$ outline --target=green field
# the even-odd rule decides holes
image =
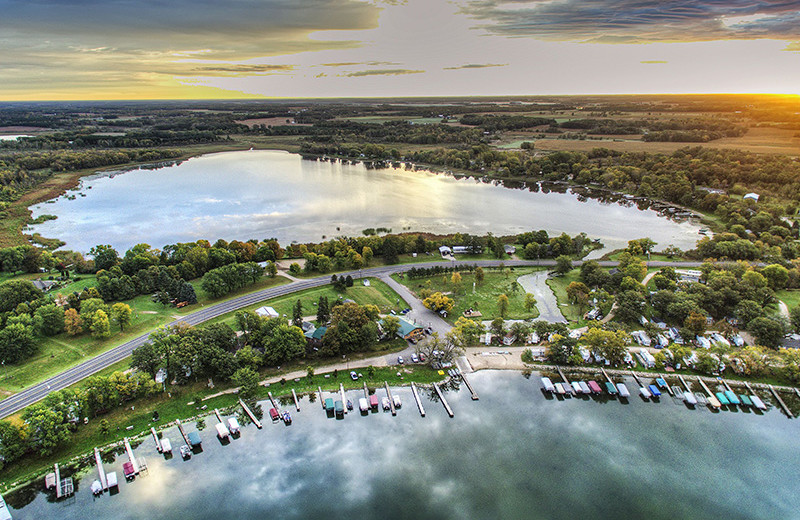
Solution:
[[[356,280],[353,286],[342,293],[337,292],[330,284],[320,287],[297,292],[284,296],[256,303],[241,310],[252,311],[264,305],[272,306],[279,314],[292,317],[294,307],[297,301],[301,301],[304,316],[316,316],[317,308],[317,303],[320,297],[326,296],[330,304],[339,299],[350,299],[361,305],[371,304],[376,306],[384,313],[388,313],[392,310],[398,311],[408,306],[397,293],[384,283],[375,278],[367,278],[371,282],[369,287],[363,285],[363,280]],[[230,313],[209,321],[209,323],[223,322],[233,326],[235,322],[235,313]]]
[[[778,299],[784,302],[790,310],[796,306],[800,305],[800,290],[782,290],[775,293]]]
[[[509,299],[509,308],[505,319],[532,319],[538,317],[538,309],[529,312],[525,309],[524,304],[525,292],[520,288],[514,293],[511,288],[511,284],[521,275],[530,273],[537,269],[526,268],[522,269],[518,268],[502,273],[494,269],[486,269],[484,281],[473,288],[474,274],[465,272],[461,273],[462,279],[460,286],[454,286],[451,282],[451,274],[433,276],[415,279],[409,279],[396,275],[392,275],[396,280],[405,285],[415,293],[423,289],[429,289],[434,292],[442,292],[454,299],[455,305],[447,320],[453,323],[468,309],[472,308],[484,314],[479,320],[491,320],[499,316],[497,305],[497,299],[502,294],[506,294]]]
[[[570,326],[579,327],[585,326],[588,322],[583,319],[583,314],[577,305],[571,304],[567,296],[566,290],[569,284],[576,281],[580,281],[580,277],[579,270],[575,269],[563,276],[548,278],[547,282],[548,286],[552,289],[557,299],[561,312],[564,316],[570,322]]]

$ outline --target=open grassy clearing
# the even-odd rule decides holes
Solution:
[[[775,293],[778,299],[784,302],[790,310],[796,306],[800,305],[800,290],[782,290]]]
[[[506,319],[532,319],[538,317],[539,313],[535,308],[530,312],[525,309],[525,294],[521,287],[514,292],[511,287],[519,276],[533,272],[538,269],[524,268],[507,269],[505,273],[493,269],[485,269],[483,282],[474,286],[475,278],[474,273],[461,272],[462,281],[458,286],[451,283],[451,273],[414,279],[409,279],[404,276],[392,275],[395,279],[416,293],[423,289],[445,293],[455,301],[454,307],[446,319],[453,324],[467,310],[471,308],[482,313],[482,317],[475,319],[479,320],[491,320],[499,316],[497,300],[501,294],[505,294],[509,299],[509,305]]]
[[[583,319],[583,313],[580,308],[576,305],[569,303],[566,290],[569,284],[573,282],[580,281],[580,275],[579,270],[574,269],[563,276],[548,278],[547,283],[554,293],[558,302],[561,312],[570,323],[570,327],[580,327],[585,326],[588,322]]]

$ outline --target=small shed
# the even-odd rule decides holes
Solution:
[[[752,200],[756,202],[758,202],[759,198],[760,198],[759,194],[752,192],[744,195],[743,198],[745,200]]]
[[[272,307],[268,306],[263,306],[258,308],[254,311],[258,316],[270,318],[276,318],[280,316],[278,312]]]
[[[450,256],[452,255],[452,251],[450,247],[446,246],[439,246],[439,251],[442,256]]]

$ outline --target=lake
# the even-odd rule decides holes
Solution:
[[[597,398],[546,399],[536,374],[528,378],[516,371],[482,371],[469,376],[481,400],[472,402],[466,389],[446,394],[456,416],[448,418],[441,404],[424,398],[427,416],[420,418],[409,388],[395,389],[404,402],[396,417],[382,411],[365,416],[351,412],[342,421],[326,417],[318,401],[311,404],[305,396],[291,426],[266,422],[262,431],[249,424],[229,445],[221,445],[215,436],[213,415],[206,418],[206,427],[201,433],[204,451],[183,462],[178,456],[167,461],[157,453],[149,434],[135,452],[146,457],[149,473],[131,482],[121,482],[118,495],[93,498],[88,486],[98,477],[95,467],[85,469],[73,501],[53,502],[42,489],[42,478],[28,488],[5,495],[15,520],[74,519],[96,518],[166,520],[267,519],[548,519],[640,519],[661,520],[713,518],[733,519],[797,519],[800,506],[797,471],[800,466],[799,424],[772,408],[763,414],[740,410],[714,413],[706,408],[690,409],[667,396],[659,402]],[[172,427],[164,432],[177,453],[179,434]],[[105,468],[121,475],[124,453]],[[355,401],[363,392],[351,391],[347,397]]]
[[[86,252],[96,244],[111,244],[122,251],[140,242],[159,248],[167,244],[199,240],[276,238],[285,246],[292,241],[317,242],[340,235],[359,236],[364,228],[387,227],[394,232],[413,231],[444,233],[462,232],[501,235],[543,229],[555,234],[586,232],[591,238],[600,238],[608,248],[623,246],[632,239],[648,236],[664,247],[672,244],[686,250],[693,247],[699,236],[697,224],[668,220],[652,209],[641,210],[630,202],[605,202],[574,194],[512,189],[478,180],[404,169],[368,169],[364,166],[302,159],[300,155],[277,151],[242,151],[206,155],[166,167],[99,174],[84,178],[79,188],[59,198],[31,207],[34,217],[49,213],[59,218],[29,227],[32,231],[65,241],[68,248]]]

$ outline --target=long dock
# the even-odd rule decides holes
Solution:
[[[698,377],[697,380],[703,389],[704,389],[708,396],[708,402],[713,408],[720,409],[721,407],[721,403],[711,391],[702,379]]]
[[[799,389],[795,387],[794,390],[794,391],[798,398],[800,398],[800,389]]]
[[[600,367],[603,375],[607,380],[610,384],[616,386],[614,382],[607,373],[603,367]]]
[[[444,406],[447,412],[451,418],[454,417],[454,414],[441,390],[436,382],[433,385],[436,392]]]
[[[224,424],[224,420],[223,420],[219,411],[215,407],[214,412],[219,422]]]
[[[631,371],[630,372],[631,374],[637,383],[640,387],[645,387],[645,386],[640,380],[638,376],[635,372]]]
[[[239,402],[245,412],[250,419],[256,426],[258,429],[262,429],[262,424],[259,420],[253,413],[247,405],[243,400],[239,399]]]
[[[106,475],[101,457],[100,450],[95,446],[94,452],[96,463],[99,475],[99,479],[101,483],[103,491],[108,490],[108,485]]]
[[[780,405],[783,410],[787,415],[790,419],[794,417],[792,413],[788,407],[771,384],[767,386]]]
[[[570,382],[567,378],[562,371],[560,367],[556,366],[557,370],[560,376],[563,380],[566,385],[571,387],[571,383]]]
[[[366,381],[363,382],[364,392],[364,396],[368,401],[369,399],[369,390]]]
[[[459,374],[461,378],[464,382],[471,394],[472,401],[473,400],[479,400],[478,394],[475,391],[464,374],[462,374],[464,373],[459,371]]]
[[[411,382],[411,386],[412,392],[418,407],[420,413],[422,417],[425,417],[425,411],[421,400],[418,394],[418,392],[416,386],[414,382]],[[366,388],[366,382],[365,384],[365,390]]]
[[[296,407],[296,411],[299,412],[300,410],[299,402],[298,397],[294,389],[291,390],[294,401],[295,407]]]
[[[318,385],[318,387],[319,401],[323,409],[325,408],[324,398],[323,397],[323,392],[321,388],[322,387]]]
[[[183,428],[181,421],[178,419],[176,419],[176,424],[179,430],[179,431],[183,438],[185,443],[187,446],[191,446],[191,444]]]
[[[385,380],[384,385],[385,383],[385,388],[389,402],[390,406],[390,409],[393,416],[396,416],[396,410],[391,393],[388,383]]]
[[[129,442],[127,436],[124,440],[124,446],[130,461],[132,463],[134,474],[139,474],[140,470],[139,465],[135,457],[132,449]]]
[[[157,451],[158,453],[162,453],[162,448],[160,440],[154,427],[151,427],[151,433],[153,437]]]
[[[55,478],[56,490],[56,497],[57,499],[61,498],[62,494],[60,474],[60,470],[57,462],[54,465]]]
[[[344,414],[348,413],[347,405],[346,407],[347,402],[345,393],[344,388],[342,383],[340,383],[340,391],[341,399],[343,407]]]
[[[280,408],[278,405],[278,404],[273,397],[271,391],[268,391],[268,396],[271,402],[273,408],[279,412],[280,412]]]
[[[687,392],[692,393],[690,386],[689,386],[682,375],[678,375],[679,379],[684,386]]]

